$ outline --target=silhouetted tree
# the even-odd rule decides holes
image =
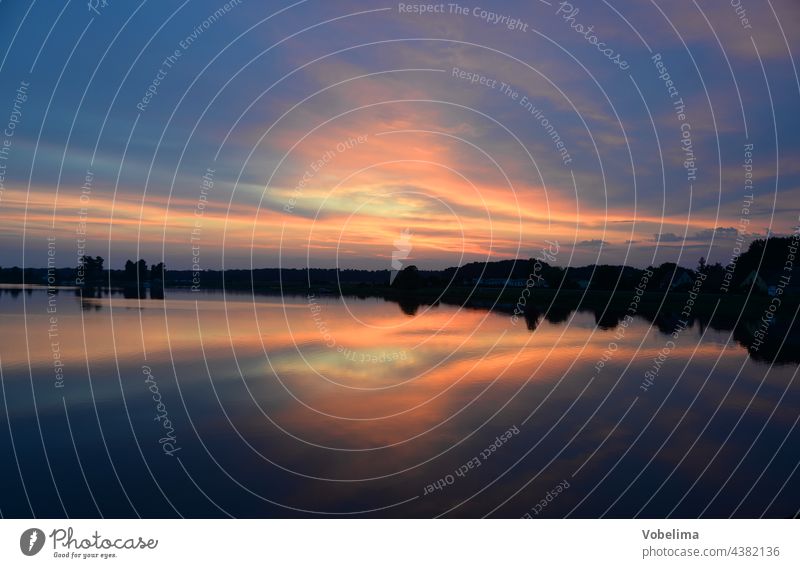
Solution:
[[[770,237],[766,239],[757,239],[752,241],[747,251],[741,254],[737,260],[732,285],[733,289],[738,286],[754,271],[770,284],[776,284],[778,274],[782,273],[792,241],[790,237]]]
[[[83,255],[80,259],[75,271],[76,275],[76,285],[86,287],[99,286],[103,284],[104,270],[104,260],[101,256],[92,257],[88,255]]]
[[[718,292],[722,286],[725,270],[725,269],[719,262],[712,264],[707,264],[704,269],[707,277],[703,287],[707,292]]]
[[[165,266],[163,262],[152,265],[150,269],[150,295],[151,299],[164,299],[164,292]]]
[[[144,284],[149,280],[149,276],[146,262],[143,258],[134,263],[132,260],[127,260],[125,264],[124,277],[126,287],[127,286],[133,286],[144,287]]]
[[[150,276],[151,280],[163,280],[164,278],[165,266],[163,262],[157,264],[151,265],[150,272]]]
[[[399,290],[418,290],[422,285],[422,280],[418,268],[414,265],[410,265],[398,273],[392,285],[395,288]]]
[[[130,259],[126,261],[124,271],[124,278],[126,283],[134,282],[137,280],[136,275],[136,264]]]

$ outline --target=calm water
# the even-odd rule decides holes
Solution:
[[[574,312],[560,322],[513,323],[507,314],[442,305],[412,309],[379,299],[279,297],[169,291],[166,300],[132,300],[114,296],[82,301],[67,289],[48,302],[46,290],[0,290],[2,401],[0,408],[0,513],[6,517],[121,517],[222,516],[281,517],[323,513],[402,517],[455,516],[625,517],[794,516],[800,507],[797,470],[799,455],[797,365],[757,362],[726,332],[693,325],[682,334],[647,391],[639,387],[669,337],[641,318],[625,329],[600,329],[592,313]]]

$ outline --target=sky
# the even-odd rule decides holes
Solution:
[[[792,233],[800,215],[800,82],[793,54],[799,49],[800,4],[791,0],[503,2],[419,4],[385,2],[208,0],[180,2],[59,2],[0,0],[0,266],[75,266],[80,254],[101,255],[113,269],[136,257],[171,268],[324,267],[390,269],[394,261],[437,269],[469,262],[534,257],[558,242],[555,264],[578,266],[593,263],[645,266],[670,261],[693,267],[701,255],[726,264],[738,246],[767,235]]]

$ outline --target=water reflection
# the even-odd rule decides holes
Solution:
[[[361,511],[375,516],[522,516],[552,487],[568,478],[570,486],[542,516],[665,516],[792,515],[800,505],[796,496],[784,494],[770,504],[797,464],[794,426],[800,402],[791,386],[797,367],[764,365],[743,347],[748,332],[731,330],[736,319],[692,319],[649,390],[639,388],[672,329],[674,313],[657,315],[646,306],[618,338],[624,311],[596,306],[535,306],[514,326],[507,311],[388,301],[383,298],[285,297],[170,291],[164,299],[102,293],[97,298],[58,293],[53,313],[45,290],[35,290],[25,299],[7,289],[0,304],[4,340],[0,346],[4,391],[11,428],[0,436],[0,451],[6,464],[19,459],[22,478],[11,469],[0,502],[4,515],[31,516],[22,479],[38,490],[30,503],[37,516],[62,516],[60,496],[69,515],[97,516],[92,495],[104,515],[283,516]],[[165,456],[158,441],[163,432],[142,368],[150,368],[181,450]],[[54,341],[64,370],[63,388],[54,387]],[[520,431],[482,459],[481,454],[512,426]],[[450,475],[454,481],[427,493],[425,488]],[[459,477],[459,468],[476,459],[481,463]],[[88,472],[88,484],[81,478],[81,463]],[[44,475],[50,463],[55,482]]]

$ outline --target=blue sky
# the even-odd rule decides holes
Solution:
[[[0,124],[15,123],[5,160],[0,160],[0,265],[45,266],[48,238],[55,242],[57,266],[74,266],[79,238],[89,254],[104,255],[115,268],[136,255],[174,267],[321,266],[389,268],[395,240],[407,229],[411,235],[411,262],[431,268],[478,260],[535,256],[547,238],[561,243],[559,264],[624,263],[640,266],[672,260],[693,267],[700,255],[727,262],[741,228],[746,241],[771,232],[788,233],[798,222],[800,80],[791,54],[797,50],[800,6],[792,2],[742,2],[747,23],[729,2],[465,2],[457,15],[446,2],[441,13],[410,13],[409,3],[328,2],[220,2],[113,2],[92,12],[84,2],[57,3],[0,1]],[[754,200],[741,222],[746,195],[744,162],[751,143]],[[652,58],[658,54],[679,96],[671,97]],[[697,172],[689,176],[682,141],[689,138]],[[516,30],[495,22],[505,16],[520,22]],[[554,132],[570,156],[567,164],[554,141]],[[683,99],[685,117],[677,117],[674,101]],[[617,62],[597,48],[600,41]]]

